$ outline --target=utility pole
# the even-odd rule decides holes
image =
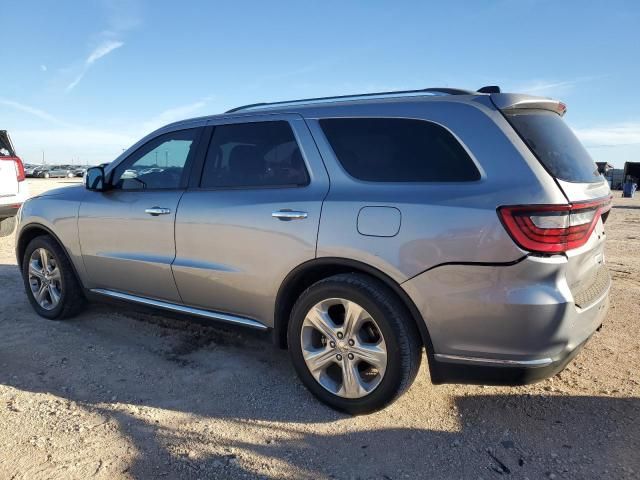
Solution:
[[[43,149],[42,154],[42,164],[45,165],[46,165],[45,158],[45,153]]]

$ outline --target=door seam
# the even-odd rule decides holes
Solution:
[[[321,152],[313,133],[307,122],[307,119],[302,116],[301,117],[310,135],[322,164],[326,174],[328,185],[326,192],[321,200],[319,216],[317,228],[316,232],[316,236],[314,252],[314,259],[318,258],[318,244],[319,240],[320,228],[322,221],[322,216],[325,202],[328,197],[331,190],[331,178],[324,159]]]
[[[179,212],[182,199],[186,192],[184,189],[178,200],[174,216],[173,227],[174,249],[174,256],[170,264],[171,275],[177,292],[180,300],[180,303],[184,305],[184,301],[176,281],[173,267],[175,262],[177,258],[177,244],[176,233],[178,212]]]

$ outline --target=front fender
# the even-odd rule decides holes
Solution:
[[[42,234],[48,234],[55,238],[65,251],[75,270],[79,281],[84,285],[86,274],[84,267],[78,232],[78,215],[80,200],[76,195],[61,195],[59,196],[48,196],[35,198],[28,201],[23,205],[19,223],[16,230],[16,253],[17,263],[21,267],[25,249],[31,239]]]

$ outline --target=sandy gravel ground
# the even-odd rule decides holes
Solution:
[[[440,478],[640,478],[640,199],[616,199],[608,224],[607,260],[613,277],[612,306],[603,330],[595,335],[576,361],[555,378],[527,387],[431,386],[425,366],[410,391],[390,408],[372,415],[353,418],[336,413],[317,402],[299,383],[285,353],[274,349],[267,335],[236,329],[206,327],[177,318],[135,310],[128,306],[94,305],[72,322],[50,322],[35,316],[26,299],[13,254],[13,239],[0,239],[0,479],[99,478],[319,478],[361,479]],[[66,181],[33,180],[32,191],[40,191]]]

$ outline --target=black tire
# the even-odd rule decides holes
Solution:
[[[15,227],[16,221],[15,217],[9,217],[0,220],[0,237],[5,237],[10,235],[14,231]]]
[[[65,252],[55,239],[48,235],[35,237],[27,246],[23,257],[22,268],[22,273],[24,285],[28,298],[32,306],[38,315],[51,320],[61,320],[70,318],[76,315],[84,308],[86,301],[82,288],[76,276],[72,266]],[[39,305],[31,289],[29,281],[29,264],[32,253],[39,248],[43,248],[50,252],[54,259],[61,275],[61,294],[59,303],[55,308],[48,310]]]
[[[375,278],[358,273],[336,275],[317,282],[302,293],[292,309],[287,334],[290,353],[294,367],[305,386],[320,400],[334,409],[352,414],[364,414],[379,410],[390,404],[400,396],[411,386],[419,370],[422,354],[422,344],[415,324],[407,310],[391,289]],[[309,370],[304,359],[300,337],[303,322],[308,311],[319,302],[331,298],[342,298],[355,302],[364,308],[376,321],[387,347],[387,366],[384,376],[376,388],[368,394],[360,398],[344,398],[331,392],[318,383]]]

